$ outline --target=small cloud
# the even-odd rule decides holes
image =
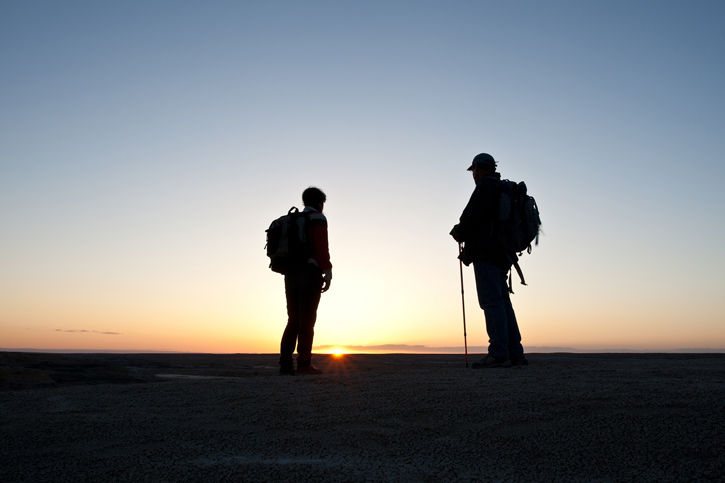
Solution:
[[[122,333],[116,332],[104,332],[93,330],[84,330],[86,329],[78,330],[73,330],[55,329],[55,332],[74,333],[95,333],[103,335],[122,335]]]

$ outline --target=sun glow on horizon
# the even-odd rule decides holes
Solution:
[[[350,351],[343,347],[334,347],[327,349],[325,349],[317,353],[324,354],[328,354],[334,356],[335,358],[339,358],[347,354],[350,354]]]

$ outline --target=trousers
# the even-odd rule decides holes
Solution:
[[[521,341],[521,337],[514,310],[511,303],[507,282],[507,273],[502,271],[492,263],[479,260],[473,262],[479,304],[485,315],[487,333],[489,337],[488,354],[499,357],[503,356],[513,358],[523,356],[524,350]]]
[[[297,269],[292,270],[285,275],[285,285],[288,319],[280,344],[280,365],[284,367],[293,366],[293,354],[296,347],[298,352],[297,363],[298,367],[311,364],[314,330],[318,306],[320,301],[323,282],[321,269],[313,264],[307,264]]]

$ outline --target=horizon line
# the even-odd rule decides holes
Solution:
[[[350,350],[352,354],[396,354],[400,353],[415,354],[464,354],[464,347],[429,347],[421,345],[390,344],[365,346],[340,344],[338,345],[325,345],[317,347],[315,353],[323,355],[327,352],[316,352],[339,348]],[[526,353],[725,353],[725,348],[684,348],[650,349],[610,348],[582,349],[571,347],[545,346],[525,346]],[[147,354],[275,354],[278,352],[220,352],[186,351],[118,349],[53,349],[31,348],[0,348],[0,352],[68,353]],[[487,346],[472,346],[468,348],[468,353],[487,353]]]

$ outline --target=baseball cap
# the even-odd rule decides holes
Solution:
[[[497,164],[494,158],[490,154],[482,153],[477,155],[473,158],[471,166],[466,170],[472,171],[477,164],[482,168],[488,171],[495,171]]]

